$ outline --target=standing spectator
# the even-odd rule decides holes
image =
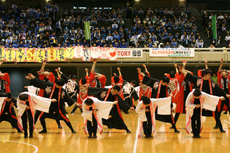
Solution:
[[[55,34],[55,32],[53,32],[52,35],[49,36],[49,42],[51,46],[52,44],[55,48],[57,44],[57,38]]]
[[[227,35],[225,37],[226,44],[228,45],[230,41],[230,34],[228,32]]]

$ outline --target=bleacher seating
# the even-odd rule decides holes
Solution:
[[[64,46],[85,45],[90,46],[90,41],[85,41],[84,30],[84,22],[90,21],[91,28],[91,42],[92,46],[126,48],[131,47],[139,48],[148,47],[165,47],[172,48],[177,47],[180,45],[186,47],[202,48],[205,42],[200,38],[199,33],[195,24],[195,18],[191,15],[191,11],[187,7],[185,10],[182,8],[149,8],[148,10],[144,10],[141,8],[134,8],[133,10],[132,25],[127,27],[125,24],[126,16],[125,9],[116,8],[106,9],[93,9],[89,8],[83,9],[78,8],[74,9],[64,9],[63,16],[58,16],[59,6],[50,2],[43,8],[34,8],[30,7],[26,9],[22,9],[22,6],[12,5],[12,9],[6,10],[0,6],[0,43],[5,47],[38,47],[42,48],[52,46],[56,47]]]

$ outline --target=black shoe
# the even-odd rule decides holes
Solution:
[[[173,129],[172,125],[170,128],[171,129]]]
[[[176,129],[174,132],[176,133],[180,133],[181,132]]]
[[[33,135],[30,135],[29,138],[33,138]]]
[[[74,130],[72,130],[72,133],[76,133],[76,131]]]
[[[43,130],[38,133],[47,133],[47,131],[45,130]]]
[[[194,135],[193,138],[201,138],[201,136],[199,135]]]
[[[97,138],[97,135],[94,135],[93,138]]]
[[[226,111],[222,114],[227,114],[227,111]]]
[[[226,133],[226,131],[222,129],[222,130],[219,131],[222,133]]]
[[[92,135],[89,135],[88,138],[92,138]]]
[[[218,129],[218,128],[217,124],[214,128],[213,126],[213,129]]]
[[[18,133],[23,133],[23,131],[19,130],[18,129]]]
[[[80,111],[83,112],[82,108],[80,108]]]
[[[28,138],[28,135],[24,135],[24,138]]]
[[[128,128],[127,131],[126,129],[127,133],[131,133],[131,132]]]
[[[60,125],[59,124],[58,129],[62,129],[62,126]]]

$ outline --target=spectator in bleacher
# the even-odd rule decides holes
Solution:
[[[18,48],[23,48],[24,46],[24,44],[22,40],[21,39],[19,46],[18,44]]]
[[[217,18],[219,20],[223,20],[224,18],[223,14],[221,13],[220,13]]]
[[[57,38],[55,34],[55,32],[53,32],[52,35],[49,36],[49,42],[51,46],[52,44],[55,48],[57,44]]]
[[[203,48],[204,44],[205,43],[201,40],[203,39],[198,39],[196,43],[196,47],[199,48]]]
[[[145,11],[141,8],[134,8],[134,16],[132,26],[124,28],[124,19],[122,16],[122,10],[118,9],[104,10],[106,9],[94,9],[90,10],[89,8],[80,10],[80,9],[72,10],[65,9],[63,13],[63,18],[56,18],[58,8],[57,4],[49,2],[44,9],[29,7],[26,11],[22,9],[18,15],[19,16],[10,16],[6,21],[5,18],[0,18],[0,34],[3,35],[3,42],[9,36],[19,35],[18,41],[27,39],[32,41],[36,35],[40,35],[45,38],[43,42],[39,39],[35,38],[36,41],[30,45],[34,45],[43,46],[42,42],[46,43],[50,41],[50,45],[56,46],[48,37],[47,31],[51,32],[56,32],[56,37],[55,41],[62,42],[59,44],[67,43],[68,39],[70,44],[74,44],[78,45],[77,40],[84,41],[84,36],[82,31],[84,28],[84,21],[90,21],[93,30],[91,37],[99,40],[95,43],[101,46],[111,44],[115,40],[117,40],[118,45],[122,45],[122,38],[130,39],[130,45],[144,46],[145,45],[152,46],[153,42],[159,44],[158,39],[162,42],[166,44],[167,40],[171,44],[171,43],[175,37],[178,45],[181,38],[180,34],[186,32],[190,41],[191,35],[196,35],[197,31],[197,27],[194,24],[194,20],[188,7],[185,11],[183,8],[178,9],[178,6],[176,9],[160,8],[161,9],[156,8],[153,10],[150,8]],[[226,23],[222,28],[225,32]],[[74,27],[78,27],[77,31]],[[27,42],[25,45],[31,44]],[[139,40],[139,45],[136,44]],[[127,42],[124,43],[127,47]],[[12,12],[10,9],[8,13]],[[152,41],[149,40],[150,37]],[[193,34],[189,33],[193,32]]]
[[[168,42],[166,42],[165,48],[171,48],[170,43]]]
[[[174,37],[171,43],[171,47],[173,48],[177,48],[178,46],[178,44],[175,38]]]
[[[229,31],[225,37],[226,44],[229,44],[230,40],[230,36]]]
[[[215,42],[215,39],[213,43],[215,43],[218,49],[219,48],[223,47],[223,44],[221,35],[220,34]]]

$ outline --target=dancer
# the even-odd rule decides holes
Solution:
[[[102,121],[102,117],[104,119],[109,119],[109,115],[112,108],[112,107],[118,103],[117,101],[111,102],[101,101],[98,99],[94,97],[87,97],[83,102],[83,107],[82,105],[83,111],[82,115],[84,118],[85,122],[85,126],[84,130],[87,135],[88,132],[89,136],[88,138],[92,138],[92,134],[93,134],[93,138],[97,138],[97,129],[100,134],[101,134],[103,129]]]
[[[27,121],[29,121],[29,137],[31,138],[33,137],[34,121],[34,116],[35,110],[39,110],[48,113],[51,105],[51,102],[57,102],[57,100],[56,99],[52,99],[44,98],[28,92],[22,92],[17,99],[18,112],[19,124],[19,128],[20,126],[21,130],[23,125],[24,134],[24,138],[27,138],[28,136],[27,125]]]
[[[203,78],[195,76],[189,73],[183,69],[181,71],[190,82],[194,84],[194,86],[198,88],[202,91],[206,93],[211,95],[224,96],[228,98],[230,97],[230,95],[229,95],[215,83],[210,79],[211,77],[211,73],[212,73],[211,69],[207,69],[203,70]],[[217,108],[214,112],[207,110],[203,110],[202,114],[204,115],[202,116],[213,116],[215,118],[216,122],[217,125],[220,131],[224,133],[225,131],[223,129],[219,114]]]
[[[157,106],[158,108],[158,114],[165,115],[170,115],[171,113],[171,97],[154,99],[155,98],[151,98],[151,99],[145,96],[142,96],[140,101],[137,106],[136,111],[138,114],[138,119],[139,125],[138,129],[139,133],[138,136],[141,137],[143,136],[143,132],[145,134],[145,138],[150,138],[152,137],[152,133],[155,133],[155,111]]]
[[[30,79],[30,84],[34,86],[42,89],[46,92],[44,92],[44,97],[52,99],[51,98],[57,99],[57,103],[51,107],[49,113],[42,113],[40,116],[40,121],[42,125],[43,129],[43,130],[38,133],[47,133],[45,118],[51,118],[57,120],[57,119],[61,120],[65,120],[64,121],[69,128],[71,129],[72,133],[76,133],[71,124],[69,119],[68,118],[64,113],[63,107],[65,101],[66,102],[67,102],[70,107],[73,103],[75,103],[74,101],[66,92],[62,87],[64,84],[64,80],[62,79],[57,79],[55,83],[47,82],[42,81],[37,78],[36,78],[31,74],[27,75]]]
[[[192,126],[193,138],[200,138],[200,133],[202,129],[201,123],[201,117],[203,113],[203,110],[215,111],[217,105],[219,100],[223,100],[225,99],[223,96],[221,97],[210,95],[204,92],[201,92],[199,88],[197,88],[191,92],[190,93],[187,98],[186,101],[186,129],[187,133],[189,133],[191,132],[191,128]]]

